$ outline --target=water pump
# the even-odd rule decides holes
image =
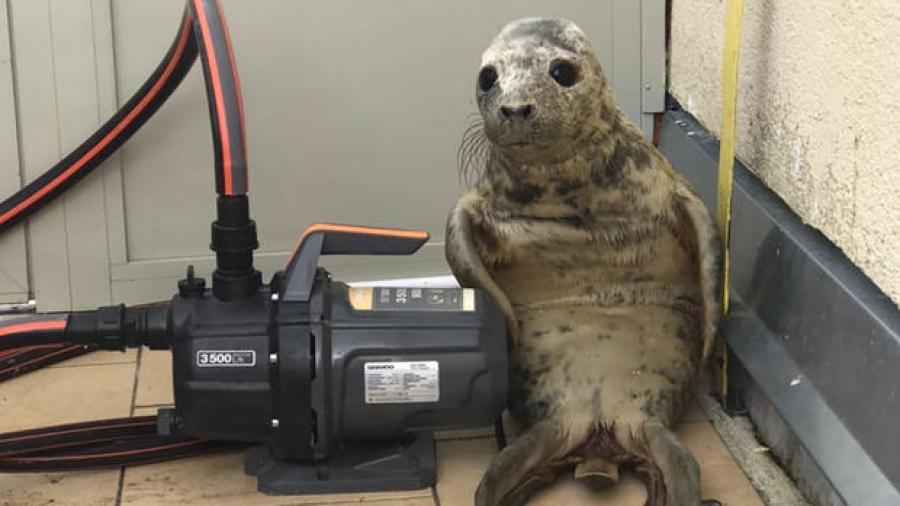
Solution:
[[[504,408],[506,389],[506,344],[504,316],[482,292],[465,288],[389,287],[348,287],[317,265],[320,254],[412,254],[429,238],[424,232],[318,224],[307,229],[283,271],[249,297],[236,301],[222,301],[190,272],[166,310],[165,340],[172,348],[175,408],[160,413],[160,429],[205,438],[266,443],[247,452],[246,471],[257,476],[260,490],[272,493],[305,493],[425,488],[436,481],[433,430],[491,425]]]

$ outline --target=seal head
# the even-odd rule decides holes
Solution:
[[[572,22],[560,19],[527,18],[507,25],[483,54],[476,87],[477,104],[484,122],[484,132],[492,144],[517,163],[559,163],[610,133],[616,110],[608,83],[584,33]]]

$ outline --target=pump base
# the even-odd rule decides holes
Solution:
[[[250,449],[245,456],[245,473],[257,476],[257,487],[260,492],[272,495],[289,495],[414,490],[430,487],[436,482],[436,463],[434,439],[432,433],[421,433],[401,441],[381,442],[349,442],[327,461],[319,463],[292,462],[276,460],[267,446],[260,446]]]

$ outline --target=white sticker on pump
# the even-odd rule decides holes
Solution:
[[[369,362],[364,364],[365,400],[367,404],[437,402],[439,398],[439,365],[437,361],[417,361],[415,362]]]

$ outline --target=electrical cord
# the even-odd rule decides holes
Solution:
[[[178,435],[157,435],[157,420],[155,416],[141,416],[75,423],[9,433],[0,435],[0,472],[48,472],[144,464],[226,449],[236,448],[236,444],[197,439]]]

